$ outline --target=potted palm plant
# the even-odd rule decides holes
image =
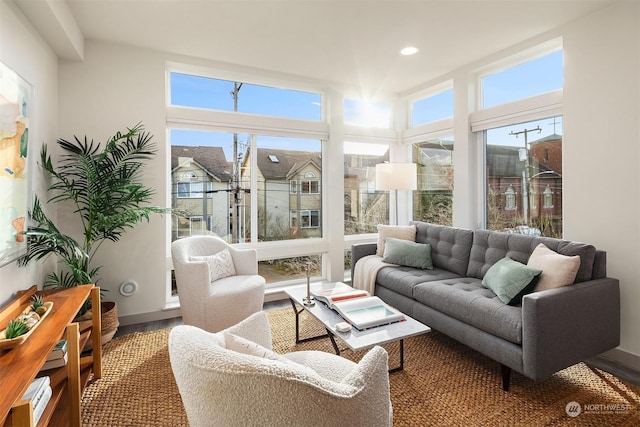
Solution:
[[[44,288],[72,287],[81,284],[96,283],[101,266],[92,265],[95,255],[106,241],[117,242],[124,233],[143,220],[149,220],[151,214],[171,212],[169,208],[148,205],[155,192],[140,182],[143,167],[156,153],[151,135],[144,130],[141,123],[123,133],[118,132],[107,141],[102,151],[100,143],[74,137],[72,142],[60,138],[57,142],[61,153],[55,166],[45,143],[42,147],[39,166],[50,178],[48,204],[61,203],[71,203],[77,220],[74,224],[76,235],[82,227],[82,238],[77,240],[64,232],[50,219],[36,195],[30,213],[30,224],[25,232],[28,241],[27,252],[19,258],[18,264],[23,266],[34,260],[40,260],[52,254],[56,255],[63,268],[59,273],[54,272],[46,275]],[[117,309],[114,302],[103,304],[103,343],[111,339],[117,329]],[[90,306],[88,303],[78,315],[83,316]]]

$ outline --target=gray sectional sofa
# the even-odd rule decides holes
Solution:
[[[375,294],[388,303],[414,318],[495,360],[501,364],[503,390],[508,390],[512,369],[534,380],[542,379],[569,366],[618,346],[620,334],[620,297],[618,280],[606,276],[606,253],[590,245],[570,241],[511,233],[455,228],[419,222],[411,222],[417,227],[415,242],[430,243],[433,269],[429,270],[403,266],[387,266],[378,271],[375,281]],[[531,293],[524,296],[520,307],[504,304],[493,292],[482,285],[483,276],[493,264],[507,256],[525,265],[534,249],[540,242],[559,254],[580,256],[580,266],[573,285]],[[377,243],[352,245],[352,279],[356,262],[362,257],[375,254]]]

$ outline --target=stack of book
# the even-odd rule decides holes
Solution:
[[[50,378],[47,376],[34,379],[27,391],[23,396],[23,400],[31,400],[33,409],[34,425],[37,424],[45,409],[52,395],[52,390],[50,384]]]
[[[66,365],[68,359],[67,350],[67,342],[63,339],[58,342],[48,357],[47,360],[41,369],[41,371],[52,369],[64,366]]]
[[[345,320],[357,329],[361,330],[384,325],[405,320],[404,314],[382,301],[379,297],[370,295],[367,291],[354,289],[346,285],[340,284],[329,284],[329,286],[311,291],[312,296],[317,300],[323,303],[336,312]]]

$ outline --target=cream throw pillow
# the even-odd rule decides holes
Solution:
[[[287,358],[251,341],[232,334],[228,332],[224,332],[224,338],[227,349],[237,352],[267,359],[281,361],[287,363],[291,363]]]
[[[378,233],[378,238],[376,255],[381,257],[384,256],[385,238],[388,237],[415,242],[416,230],[416,225],[405,226],[401,226],[377,225]]]
[[[208,263],[210,272],[210,281],[213,282],[223,278],[236,275],[236,272],[231,254],[229,250],[226,248],[221,251],[211,256],[191,256],[190,261],[205,261]]]
[[[580,258],[578,255],[572,256],[568,256],[560,254],[550,249],[545,245],[541,243],[534,249],[527,263],[527,267],[543,270],[533,292],[556,288],[568,285],[573,284],[580,265]]]

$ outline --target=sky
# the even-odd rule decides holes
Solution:
[[[563,55],[561,50],[551,54],[482,78],[482,103],[485,108],[562,88]],[[321,94],[262,86],[244,83],[238,90],[237,112],[319,121],[322,117],[321,106],[322,99]],[[185,106],[228,111],[234,111],[234,82],[171,72],[171,104]],[[545,137],[553,133],[562,134],[562,116],[487,131],[487,142],[492,144],[524,146],[523,134],[517,138],[509,133],[540,127],[542,131],[529,133],[529,142]],[[389,128],[392,107],[387,104],[372,104],[357,100],[345,99],[345,123],[374,127]],[[415,102],[412,106],[412,122],[414,126],[453,116],[453,90],[449,89]],[[171,129],[171,141],[172,145],[201,145],[222,146],[230,162],[232,156],[233,134],[229,133]],[[258,147],[268,148],[321,150],[320,141],[289,138],[258,136]],[[242,145],[246,146],[249,136],[245,134],[238,137]],[[354,150],[362,147],[353,145]]]

